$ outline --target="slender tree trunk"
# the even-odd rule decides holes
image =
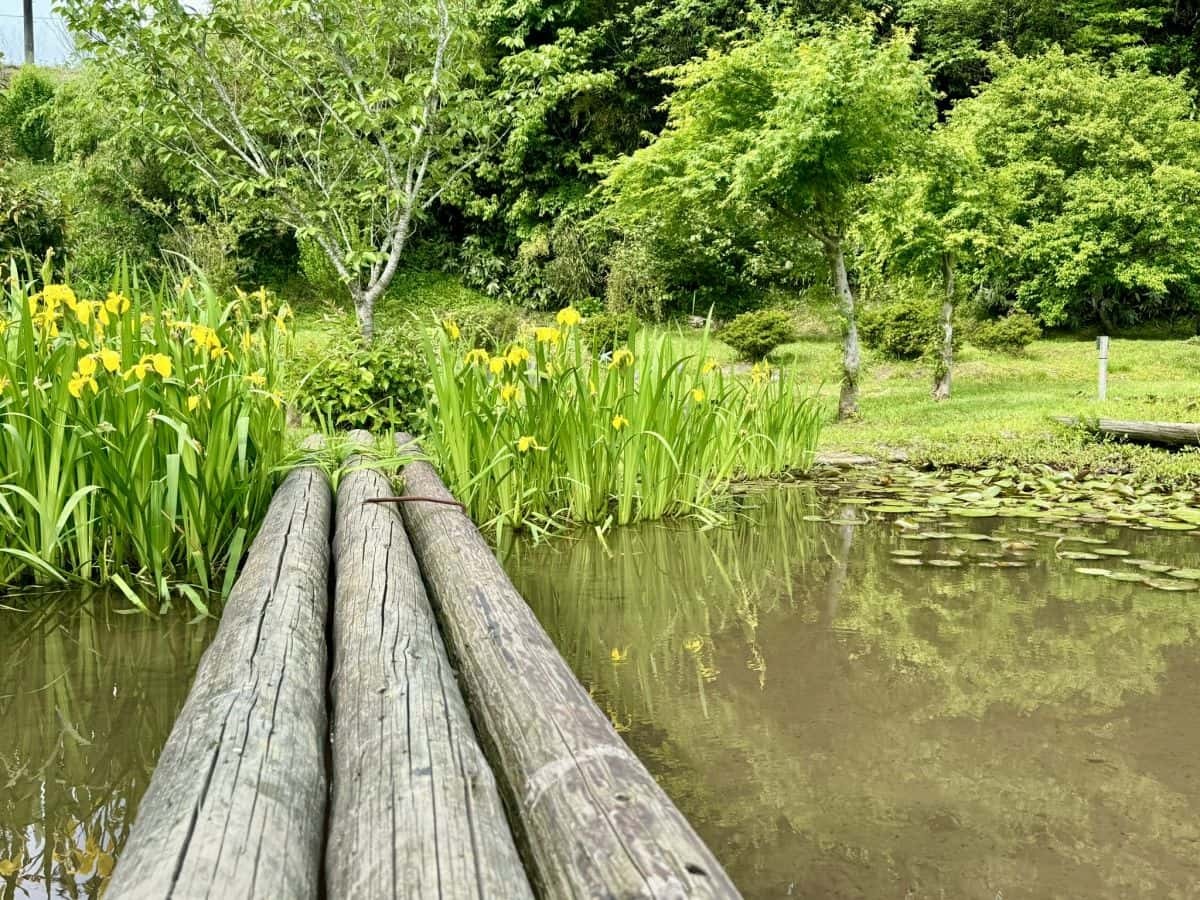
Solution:
[[[835,290],[845,322],[845,330],[843,352],[843,375],[839,403],[838,420],[854,419],[858,414],[858,386],[861,361],[861,355],[857,331],[854,295],[848,279],[841,238],[827,241],[826,251]]]
[[[23,0],[24,47],[24,63],[31,65],[35,63],[34,27],[33,0]]]
[[[376,297],[373,291],[364,290],[355,286],[350,287],[351,292],[361,336],[367,345],[371,344],[374,334],[374,309]]]
[[[944,282],[944,294],[941,310],[940,322],[942,335],[942,341],[932,397],[936,400],[945,400],[950,398],[953,361],[953,320],[955,289],[955,274],[953,260],[949,254],[944,254],[942,259]]]

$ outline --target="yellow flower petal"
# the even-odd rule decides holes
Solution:
[[[571,305],[557,312],[556,321],[559,325],[566,327],[572,327],[577,325],[581,322],[582,318],[578,310]]]

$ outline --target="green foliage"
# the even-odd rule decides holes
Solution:
[[[1018,309],[997,320],[979,322],[970,329],[969,341],[979,348],[1013,354],[1023,353],[1028,346],[1041,337],[1042,331],[1036,319],[1026,311]]]
[[[915,360],[937,351],[942,339],[938,306],[927,297],[907,296],[864,308],[859,317],[859,332],[865,345],[887,358],[897,360]]]
[[[508,304],[498,303],[475,303],[453,307],[441,313],[443,320],[455,323],[461,331],[462,338],[466,343],[493,351],[500,351],[516,340],[522,325],[522,316],[516,308]]]
[[[476,520],[502,530],[511,527],[549,528],[565,522],[622,524],[673,515],[710,515],[735,477],[760,477],[808,468],[813,459],[823,411],[788,372],[773,372],[761,363],[749,378],[728,376],[707,357],[707,335],[696,356],[684,356],[669,335],[641,336],[630,348],[620,347],[607,362],[589,351],[578,327],[578,314],[570,308],[557,315],[558,327],[544,327],[498,356],[479,348],[467,351],[451,329],[442,330],[428,348],[432,382],[432,417],[424,446],[437,459],[450,489]]]
[[[822,245],[843,239],[856,216],[867,184],[891,167],[901,152],[914,146],[933,115],[932,96],[921,68],[910,60],[910,39],[901,33],[879,43],[869,25],[850,25],[805,33],[786,22],[767,24],[760,35],[736,42],[730,50],[679,67],[672,77],[677,90],[667,99],[668,125],[653,143],[618,162],[605,182],[616,219],[626,226],[660,227],[695,210],[710,210],[721,218],[751,216],[756,209],[770,210],[769,227],[794,241],[815,238]]]
[[[36,170],[22,166],[0,166],[0,265],[12,257],[44,260],[51,249],[63,246],[66,223],[62,206]]]
[[[114,279],[115,290],[97,298],[77,296],[69,286],[49,283],[47,265],[40,290],[19,281],[14,264],[5,303],[7,326],[0,335],[0,466],[7,475],[0,489],[0,583],[83,581],[112,583],[133,598],[132,585],[139,584],[165,605],[177,592],[203,612],[210,598],[225,595],[269,501],[286,454],[286,435],[276,373],[291,313],[262,293],[224,299],[202,284],[153,293],[128,278]]]
[[[719,337],[736,351],[741,359],[762,360],[775,348],[796,339],[796,330],[789,312],[781,309],[764,309],[740,314],[719,331]]]
[[[303,377],[296,393],[297,407],[323,426],[334,429],[361,428],[378,432],[400,430],[421,432],[426,402],[427,366],[418,344],[407,331],[389,330],[379,333],[368,346],[359,335],[342,332],[323,350],[324,358]]]
[[[47,161],[54,156],[54,140],[50,125],[50,112],[56,89],[55,83],[47,73],[33,66],[27,65],[18,70],[0,96],[0,129],[19,154],[33,161]]]
[[[1170,14],[1171,6],[1162,2],[1130,0],[1069,0],[1050,3],[1045,0],[904,0],[899,6],[901,21],[915,28],[920,36],[921,50],[942,88],[955,98],[969,96],[972,87],[988,77],[991,52],[1003,46],[1019,56],[1035,56],[1056,46],[1069,51],[1116,57],[1128,63],[1148,62],[1163,55],[1153,47],[1156,31],[1160,33]],[[1180,18],[1193,15],[1180,9]]]
[[[640,320],[632,311],[618,312],[609,311],[586,316],[580,327],[581,333],[587,345],[595,352],[602,353],[611,352],[621,346],[629,344],[634,338],[643,325]]]
[[[612,245],[607,261],[608,272],[605,285],[607,306],[616,310],[628,310],[640,317],[653,320],[661,320],[670,301],[670,293],[663,273],[666,267],[651,247],[650,241],[627,238]]]
[[[319,245],[354,298],[364,335],[371,335],[375,302],[386,290],[429,199],[454,173],[441,164],[450,147],[457,146],[473,118],[460,115],[471,97],[468,81],[477,66],[470,4],[456,0],[417,0],[399,5],[383,0],[323,0],[319,3],[270,0],[250,4],[218,0],[200,12],[176,1],[157,6],[150,16],[136,0],[69,0],[63,11],[76,34],[95,36],[88,48],[126,89],[128,128],[137,128],[173,162],[194,171],[211,185],[227,215],[266,215]]]
[[[993,224],[985,230],[995,251],[983,261],[979,281],[1039,316],[1046,324],[1079,326],[1098,321],[1107,329],[1152,319],[1167,319],[1196,310],[1200,295],[1200,123],[1196,120],[1193,100],[1182,81],[1137,70],[1113,72],[1098,62],[1053,50],[1037,58],[996,57],[992,64],[997,76],[977,97],[958,103],[949,125],[974,147],[991,187]]]

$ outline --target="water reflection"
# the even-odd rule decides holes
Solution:
[[[23,602],[5,597],[0,608],[0,898],[99,898],[133,821],[136,807],[216,623],[209,621],[193,624],[182,618],[155,619],[120,614],[102,596],[84,600],[76,596]]]
[[[892,552],[915,546],[891,521],[806,486],[769,491],[735,528],[710,531],[654,524],[576,540],[508,547],[503,555],[515,581],[594,696],[716,851],[748,897],[1045,898],[1200,896],[1200,833],[1193,810],[1200,807],[1200,712],[1197,593],[1175,593],[1082,575],[1025,521],[978,519],[946,526],[1001,538],[996,542],[944,541],[934,555],[965,563],[942,569],[898,566]],[[1194,537],[1095,526],[1075,532],[1174,566],[1198,567],[1200,550]],[[991,568],[997,554],[1023,567]]]

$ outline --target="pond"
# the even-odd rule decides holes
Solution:
[[[830,480],[752,492],[729,530],[658,524],[535,544],[518,541],[501,554],[515,582],[598,703],[713,849],[748,898],[1179,898],[1200,896],[1200,649],[1198,644],[1200,540],[1176,518],[1145,511],[1122,489],[1105,509],[1060,497],[1071,513],[1057,516],[1052,505],[994,499],[993,490],[966,494],[978,504],[957,509],[943,484],[895,491],[881,475],[867,484]],[[1168,499],[1187,520],[1190,494]]]
[[[101,894],[128,833],[157,758],[186,695],[195,668],[216,627],[215,619],[193,623],[182,617],[151,618],[117,612],[129,603],[97,595],[87,599],[75,596],[0,599],[0,900],[19,898],[98,898]]]

